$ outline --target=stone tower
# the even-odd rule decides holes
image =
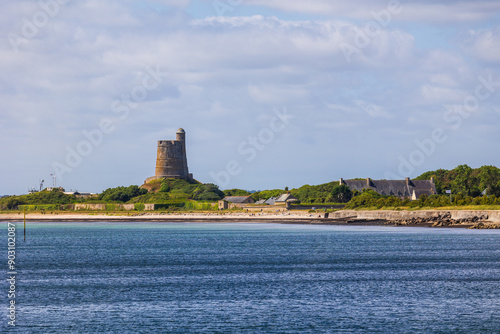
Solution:
[[[179,178],[188,180],[193,178],[192,174],[189,173],[187,163],[185,139],[185,131],[181,127],[176,133],[176,140],[162,140],[158,141],[156,167],[155,176],[147,179],[146,183],[156,179],[167,178]]]

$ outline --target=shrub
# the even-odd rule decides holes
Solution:
[[[144,211],[145,209],[145,205],[142,203],[135,203],[134,206],[134,210],[139,211]]]
[[[128,187],[123,187],[111,188],[107,189],[99,195],[98,199],[108,202],[128,202],[131,198],[146,194],[148,190],[137,187],[136,185],[132,185]]]

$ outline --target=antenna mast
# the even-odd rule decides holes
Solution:
[[[50,175],[53,179],[53,188],[56,188],[56,176],[57,178],[56,174],[50,174]]]

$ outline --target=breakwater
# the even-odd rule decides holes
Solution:
[[[430,210],[408,211],[392,211],[388,210],[366,211],[344,210],[340,210],[329,214],[328,218],[337,219],[348,219],[371,220],[401,221],[415,219],[438,219],[444,215],[449,215],[449,218],[455,220],[484,220],[493,223],[500,223],[500,211],[488,210]]]

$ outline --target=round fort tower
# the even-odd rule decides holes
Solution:
[[[156,179],[165,178],[173,178],[192,179],[192,174],[190,174],[188,170],[185,140],[185,130],[181,128],[176,131],[176,140],[162,140],[158,141],[155,177],[147,178],[146,182]]]

